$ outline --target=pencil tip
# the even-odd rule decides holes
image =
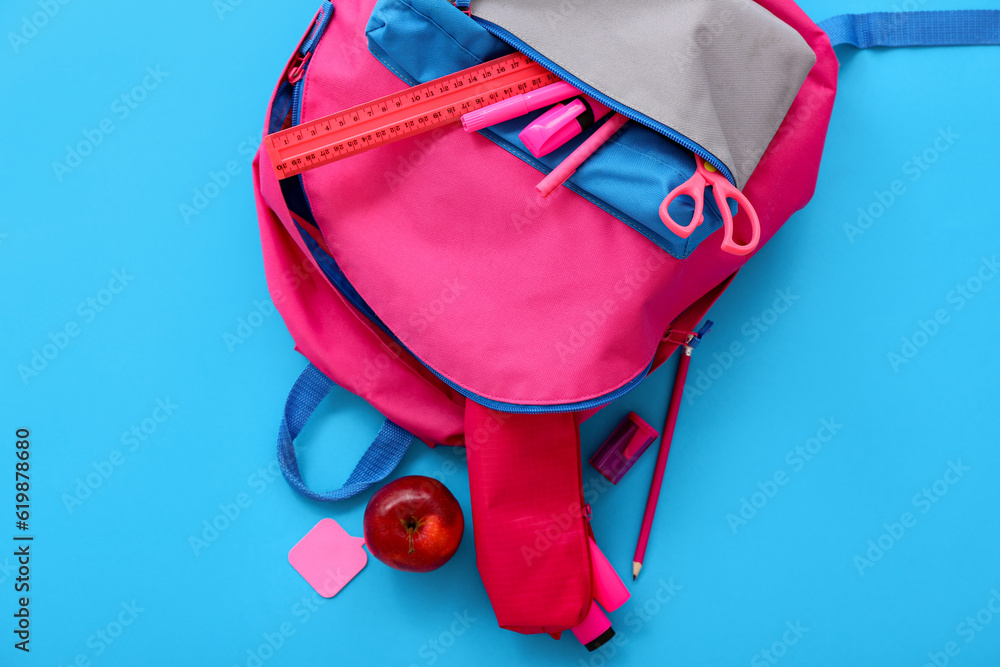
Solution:
[[[638,562],[633,562],[633,581],[635,581],[642,567],[642,563]]]

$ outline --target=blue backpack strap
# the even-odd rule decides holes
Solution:
[[[374,440],[342,487],[331,491],[321,493],[310,490],[302,479],[294,450],[294,441],[320,403],[332,389],[335,384],[313,365],[309,364],[295,382],[288,396],[282,421],[279,428],[277,444],[278,461],[283,475],[287,481],[298,493],[311,499],[325,501],[343,500],[357,494],[389,475],[399,463],[413,439],[410,433],[387,419]]]
[[[832,45],[849,44],[857,48],[968,45],[1000,45],[1000,10],[952,10],[947,11],[879,12],[859,14],[845,14],[832,17],[817,24],[829,35]]]

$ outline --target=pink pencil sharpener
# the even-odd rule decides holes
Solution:
[[[659,432],[631,411],[617,427],[590,459],[590,464],[614,484],[618,483],[639,458],[659,436]]]

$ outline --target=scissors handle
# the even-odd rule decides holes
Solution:
[[[709,184],[697,169],[690,178],[672,190],[661,203],[659,210],[659,217],[671,232],[684,239],[688,238],[704,220],[703,211],[705,189]],[[672,202],[682,195],[690,196],[694,202],[694,211],[690,222],[686,225],[680,225],[670,217],[668,209]]]
[[[703,221],[705,190],[711,185],[716,203],[723,220],[724,234],[721,249],[728,253],[741,256],[749,254],[758,246],[760,235],[760,226],[758,217],[752,205],[743,193],[732,185],[724,176],[702,160],[700,156],[695,156],[696,171],[690,178],[670,192],[659,207],[659,217],[669,230],[681,238],[687,239]],[[728,202],[729,197],[737,201],[739,208],[745,212],[749,219],[751,227],[751,239],[745,245],[735,242],[733,217]],[[686,225],[680,225],[670,217],[668,209],[675,199],[682,195],[688,195],[694,202],[694,211],[690,222]]]
[[[723,217],[724,233],[721,249],[728,253],[741,256],[749,254],[757,247],[760,237],[760,226],[758,217],[754,208],[744,194],[726,181],[725,186],[720,183],[713,184],[713,192],[719,209]],[[739,209],[745,212],[749,219],[751,227],[751,238],[747,243],[742,245],[737,243],[734,238],[734,228],[733,217],[727,199],[729,198],[735,199]]]

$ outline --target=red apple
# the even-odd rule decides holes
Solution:
[[[464,518],[460,505],[453,495],[440,481],[424,476],[404,476],[389,483],[376,492],[369,501],[364,514],[363,525],[365,543],[373,556],[393,568],[413,572],[428,572],[443,566],[458,549],[464,530]]]

